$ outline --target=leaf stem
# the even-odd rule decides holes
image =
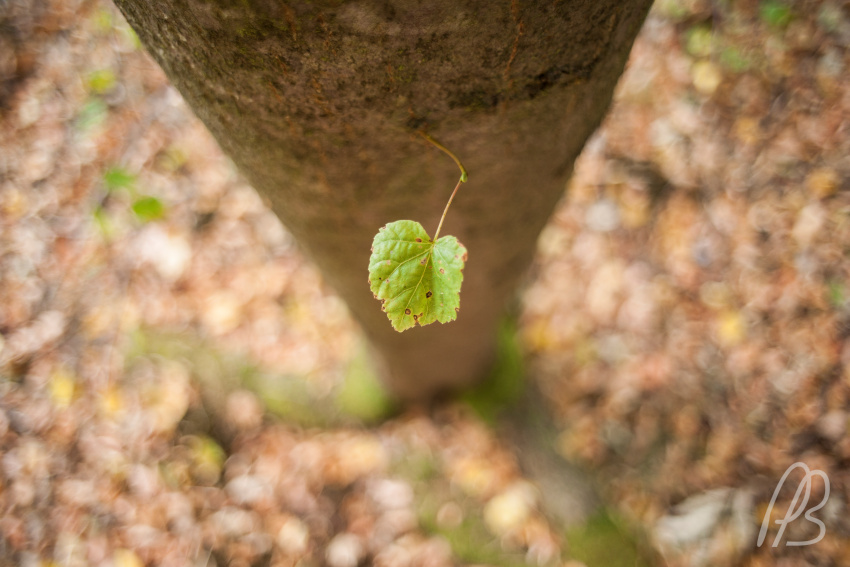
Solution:
[[[457,156],[447,148],[438,142],[429,135],[421,131],[417,132],[424,138],[431,143],[436,147],[444,152],[453,159],[459,168],[461,172],[461,182],[466,182],[468,178],[467,172]]]
[[[461,176],[449,199],[445,208],[434,236],[433,241],[436,242],[439,236],[439,234],[448,210],[451,204],[454,197],[461,185],[464,181],[464,175]]]
[[[441,228],[445,219],[446,215],[455,195],[462,184],[468,180],[468,173],[456,155],[447,148],[435,140],[430,136],[420,130],[418,133],[424,138],[436,147],[441,150],[454,160],[461,172],[460,178],[450,197],[444,210],[433,239],[434,243],[438,239]]]

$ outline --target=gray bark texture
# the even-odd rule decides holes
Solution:
[[[464,387],[486,375],[493,358],[497,322],[533,256],[536,239],[563,192],[577,155],[604,115],[651,0],[566,0],[493,2],[489,0],[115,0],[146,47],[252,185],[262,194],[361,324],[384,364],[386,384],[397,397],[410,400],[428,398],[443,390]],[[419,220],[432,235],[459,173],[453,162],[414,133],[425,130],[459,156],[471,175],[452,205],[441,234],[455,234],[469,251],[458,320],[396,333],[369,288],[367,267],[372,237],[383,224],[400,219]]]

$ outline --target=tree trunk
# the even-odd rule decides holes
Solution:
[[[401,399],[425,398],[443,389],[465,386],[485,375],[493,358],[495,330],[503,308],[533,256],[536,239],[561,195],[577,154],[603,117],[634,40],[652,0],[561,0],[495,3],[483,0],[359,0],[347,3],[336,0],[115,0],[146,47],[253,186],[267,198],[280,218],[347,304],[385,363],[387,385]],[[452,205],[441,234],[455,234],[469,251],[458,321],[396,333],[368,287],[367,269],[372,237],[382,225],[398,219],[418,220],[432,235],[459,172],[453,162],[414,134],[425,130],[459,156],[471,174]]]

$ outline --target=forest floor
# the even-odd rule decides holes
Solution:
[[[544,513],[546,497],[523,474],[513,449],[465,403],[453,402],[428,413],[411,410],[366,427],[388,409],[372,377],[358,329],[272,213],[245,182],[145,53],[113,5],[96,0],[5,1],[0,8],[0,565],[276,565],[380,566],[507,565],[833,566],[850,564],[850,95],[850,6],[845,2],[659,0],[642,30],[610,114],[580,158],[568,192],[539,241],[538,259],[522,294],[518,333],[529,379],[538,383],[560,428],[557,451],[592,474],[607,504],[603,511],[566,531]],[[797,461],[825,474],[813,480],[808,507],[823,524],[823,538],[809,546],[786,546],[820,536],[818,523],[803,518],[790,524],[776,547],[777,523],[757,547],[762,520],[785,517],[802,474],[794,473],[772,507],[770,498],[787,468]]]

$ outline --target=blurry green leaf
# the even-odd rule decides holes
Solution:
[[[170,172],[174,172],[178,170],[186,164],[188,159],[184,151],[178,147],[173,145],[170,146],[158,156],[157,162],[160,167]]]
[[[92,20],[95,30],[101,33],[107,32],[111,30],[113,26],[113,19],[112,14],[108,9],[100,8],[93,13]]]
[[[132,210],[141,221],[146,222],[157,220],[162,218],[165,213],[165,208],[162,202],[154,197],[148,196],[136,200],[132,206]]]
[[[221,471],[228,454],[211,438],[204,435],[189,435],[183,441],[189,450],[190,466],[190,472],[195,483],[205,486],[215,484],[221,475]],[[186,471],[177,469],[173,464],[165,462],[165,466],[160,465],[160,471],[167,484],[173,488],[178,488],[181,484]]]
[[[202,476],[217,479],[226,458],[226,453],[212,438],[205,436],[191,436],[188,441],[192,461],[195,469],[194,472],[196,476]]]
[[[86,81],[86,85],[88,90],[96,94],[103,94],[108,92],[114,88],[116,83],[116,77],[112,70],[108,69],[103,69],[90,73]]]
[[[725,47],[720,55],[720,62],[725,68],[734,72],[743,72],[750,68],[751,63],[743,54],[740,50],[734,47]]]
[[[136,181],[136,176],[121,167],[114,167],[109,169],[103,174],[103,179],[108,191],[114,191],[120,189],[132,189]]]
[[[98,230],[104,238],[109,239],[114,233],[114,227],[107,213],[103,207],[97,206],[92,213],[94,223]]]
[[[792,15],[790,7],[784,3],[776,0],[768,0],[760,3],[760,18],[766,23],[773,27],[782,28],[786,26],[792,20]]]
[[[90,130],[99,125],[105,120],[108,110],[107,104],[97,98],[90,98],[82,107],[77,116],[75,123],[76,128],[80,131],[84,132]]]
[[[124,42],[135,51],[141,49],[141,42],[138,36],[135,31],[131,28],[126,25],[118,29],[122,34],[124,38]]]
[[[841,281],[833,280],[827,283],[829,300],[833,307],[837,308],[841,308],[845,305],[846,297],[845,288]]]
[[[423,326],[437,321],[445,323],[456,319],[460,301],[459,295],[463,278],[462,272],[467,255],[466,250],[454,236],[445,236],[433,242],[419,222],[406,220],[392,222],[380,229],[373,242],[369,268],[370,287],[376,298],[383,300],[383,307],[396,331],[402,332],[418,323]]]
[[[694,57],[706,57],[712,54],[713,35],[711,29],[706,26],[696,26],[689,29],[686,35],[686,49],[688,53]]]

